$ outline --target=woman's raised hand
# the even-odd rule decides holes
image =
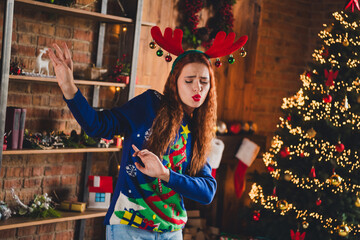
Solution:
[[[142,161],[144,165],[144,168],[140,163],[136,162],[135,161],[135,166],[143,173],[151,177],[155,177],[165,181],[168,182],[170,177],[170,174],[169,169],[165,168],[159,158],[153,153],[146,149],[140,150],[134,145],[132,145],[132,146],[135,151],[135,152],[132,157],[139,157]]]
[[[56,53],[50,48],[48,51],[48,55],[52,63],[58,83],[66,99],[72,99],[75,95],[78,90],[74,82],[73,73],[73,62],[71,58],[71,54],[66,44],[67,43],[62,43],[63,50],[55,43],[53,43],[53,48],[55,49]]]

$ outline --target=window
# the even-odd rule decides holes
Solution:
[[[95,198],[95,202],[105,202],[105,193],[96,193]]]

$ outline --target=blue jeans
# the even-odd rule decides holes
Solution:
[[[106,240],[181,240],[183,239],[181,230],[178,231],[161,233],[156,232],[152,232],[145,230],[129,226],[130,225],[117,224],[119,225],[106,225]]]

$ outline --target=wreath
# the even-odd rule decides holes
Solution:
[[[216,35],[220,31],[224,31],[228,34],[232,30],[234,18],[232,11],[232,7],[236,2],[236,0],[221,0],[223,1],[215,0],[180,0],[178,4],[178,10],[179,14],[178,16],[179,26],[183,31],[183,42],[191,47],[196,48],[201,45],[207,49],[211,44]],[[210,10],[214,14],[208,20],[205,27],[197,28],[200,19],[198,13],[205,7]]]

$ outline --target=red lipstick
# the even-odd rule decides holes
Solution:
[[[197,95],[192,96],[193,100],[197,102],[200,101],[201,97],[199,94],[195,94]]]

